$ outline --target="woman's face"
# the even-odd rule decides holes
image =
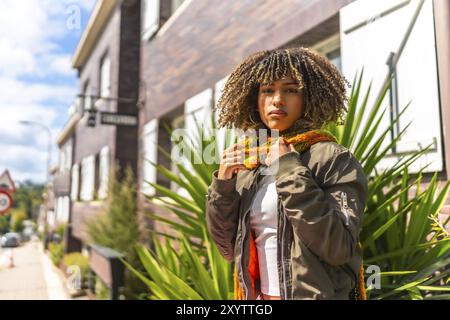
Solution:
[[[291,127],[301,116],[303,105],[303,97],[297,83],[293,78],[289,76],[276,81],[274,83],[260,86],[258,94],[258,111],[263,122],[269,129],[283,131]]]

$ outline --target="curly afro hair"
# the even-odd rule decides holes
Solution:
[[[346,93],[346,87],[348,83],[333,64],[324,56],[308,48],[294,48],[259,51],[249,56],[232,72],[225,85],[218,103],[219,117],[218,123],[219,127],[232,127],[245,130],[260,127],[262,123],[257,111],[258,92],[260,84],[269,84],[286,76],[290,76],[298,82],[298,88],[302,90],[304,104],[301,118],[302,126],[312,129],[321,128],[325,123],[340,121],[346,111],[347,98]]]

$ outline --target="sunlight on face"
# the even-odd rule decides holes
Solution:
[[[271,84],[261,84],[258,93],[258,111],[263,122],[269,129],[283,131],[291,127],[301,116],[303,105],[303,96],[301,91],[298,87],[298,84],[292,77],[288,76],[276,81]]]

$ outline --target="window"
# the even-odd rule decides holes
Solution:
[[[100,97],[109,97],[111,93],[111,63],[110,59],[108,55],[106,55],[102,58],[101,62],[100,71]]]
[[[339,33],[338,33],[314,45],[312,48],[326,56],[337,68],[338,70],[342,71],[341,55],[340,44],[340,37]]]
[[[81,170],[81,189],[80,196],[81,200],[86,201],[90,201],[94,199],[95,174],[95,156],[90,156],[82,159]]]
[[[155,190],[148,182],[156,183],[157,179],[157,170],[149,161],[149,160],[157,164],[157,160],[158,128],[158,119],[153,119],[146,124],[143,129],[143,151],[142,180],[141,189],[144,194],[149,195],[155,195]]]
[[[381,105],[389,107],[379,127],[378,133],[386,129],[391,120],[391,112],[395,115],[411,102],[409,107],[400,120],[399,126],[392,131],[395,135],[411,123],[403,137],[383,160],[377,168],[379,170],[392,167],[401,156],[432,144],[432,149],[412,164],[410,173],[417,173],[424,165],[431,163],[423,172],[441,171],[443,167],[443,160],[437,74],[436,47],[434,30],[433,1],[425,1],[417,20],[404,49],[396,68],[396,75],[395,84]],[[353,79],[357,71],[364,67],[365,82],[361,92],[366,90],[372,80],[372,93],[368,105],[373,104],[376,94],[380,89],[389,70],[394,65],[388,65],[388,58],[399,49],[417,7],[416,2],[387,0],[381,1],[359,0],[343,8],[340,13],[341,23],[341,47],[343,72],[347,79]],[[392,141],[391,136],[388,135],[382,148]]]
[[[71,198],[73,201],[77,201],[78,200],[79,190],[79,166],[80,165],[77,164],[73,165],[71,175]]]
[[[99,166],[99,186],[98,195],[100,199],[105,199],[107,196],[109,177],[109,148],[110,147],[107,146],[103,147],[100,153]]]
[[[160,8],[160,0],[144,0],[143,2],[142,31],[142,35],[144,40],[150,39],[153,35],[159,28]]]

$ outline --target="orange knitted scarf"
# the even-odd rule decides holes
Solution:
[[[316,143],[323,141],[331,141],[336,142],[336,138],[330,133],[324,130],[313,130],[298,134],[293,134],[283,137],[288,144],[294,145],[295,150],[301,153],[309,148]],[[258,147],[252,147],[254,141],[251,137],[244,140],[246,157],[244,163],[247,168],[251,170],[256,169],[260,164],[257,156],[261,153],[267,153],[273,140],[269,137],[267,143],[264,144]],[[260,277],[258,256],[256,247],[252,232],[250,232],[250,251],[249,262],[247,267],[251,280],[252,285],[251,289],[254,297],[256,296],[256,292],[255,283]],[[364,284],[364,269],[361,263],[359,280],[356,288],[351,291],[351,298],[355,300],[366,300],[366,296]],[[235,266],[234,275],[234,300],[245,300],[245,293],[242,286],[240,284],[237,271],[237,266]]]

